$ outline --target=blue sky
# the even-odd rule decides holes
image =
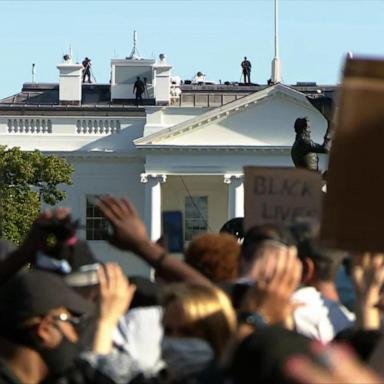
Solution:
[[[146,58],[157,57],[160,52],[166,53],[168,62],[174,65],[174,73],[185,79],[191,78],[198,70],[203,71],[211,81],[236,81],[240,79],[240,62],[245,54],[253,64],[252,81],[264,84],[270,76],[270,67],[273,56],[273,0],[200,0],[105,1],[25,0],[0,1],[0,46],[1,50],[0,79],[0,99],[20,91],[23,82],[31,81],[31,65],[36,62],[37,82],[58,82],[58,73],[56,66],[71,44],[76,62],[87,56],[92,59],[95,78],[100,83],[108,83],[110,73],[110,59],[128,57],[132,47],[132,35],[135,28],[138,32],[138,46],[140,54]],[[291,84],[300,81],[316,81],[320,84],[333,84],[339,81],[343,58],[348,51],[358,54],[384,56],[384,0],[280,0],[280,53],[284,83]]]

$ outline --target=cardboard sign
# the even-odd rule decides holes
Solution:
[[[321,230],[321,238],[326,245],[338,248],[355,251],[384,251],[384,133],[384,61],[380,60],[353,59],[347,61],[340,92],[338,109],[335,120],[333,137],[327,176],[327,195],[325,199]]]
[[[251,167],[244,167],[245,183],[245,214],[244,225],[246,230],[254,225],[267,224],[288,224],[300,218],[307,218],[319,221],[321,212],[322,194],[321,188],[322,182],[320,173],[296,168],[266,167]]]

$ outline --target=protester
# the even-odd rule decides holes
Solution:
[[[0,264],[0,383],[42,382],[73,383],[189,384],[194,383],[287,383],[354,382],[381,383],[384,343],[381,332],[382,291],[384,280],[384,255],[380,253],[363,253],[352,255],[351,274],[356,292],[356,322],[352,321],[347,311],[340,303],[334,281],[335,273],[343,255],[320,246],[310,232],[299,226],[290,227],[267,225],[253,227],[246,233],[241,248],[236,238],[228,234],[204,234],[193,240],[186,253],[185,261],[170,255],[162,245],[149,239],[143,222],[129,200],[107,196],[97,203],[101,213],[111,224],[108,241],[122,250],[130,251],[150,265],[163,280],[162,286],[139,277],[127,279],[118,265],[113,263],[99,264],[85,242],[76,237],[76,225],[67,208],[43,212],[36,220],[21,246],[10,252]],[[371,371],[340,345],[340,341],[349,344],[364,361],[368,361],[375,371]],[[330,347],[319,347],[301,334],[330,343]],[[217,285],[224,288],[231,296],[231,301]],[[20,272],[27,263],[33,269]],[[339,364],[329,363],[329,358],[338,359]],[[340,328],[342,314],[345,322]]]
[[[107,264],[105,271],[100,269],[98,273],[100,280],[100,301],[99,310],[94,304],[78,295],[66,285],[63,279],[56,275],[45,271],[25,271],[10,279],[0,290],[0,378],[6,382],[14,383],[29,382],[37,383],[44,380],[70,382],[74,377],[78,377],[79,382],[110,382],[98,370],[93,369],[86,356],[87,354],[94,359],[109,353],[111,349],[112,332],[116,324],[117,319],[130,303],[134,289],[124,279],[118,266],[113,264]],[[94,334],[89,336],[89,327],[94,330]]]
[[[211,286],[205,286],[189,284],[169,285],[164,297],[164,310],[163,323],[165,336],[162,343],[163,357],[167,365],[167,369],[172,381],[181,381],[198,375],[211,364],[219,361],[223,356],[236,328],[236,318],[235,313],[227,296],[220,290]]]
[[[289,230],[280,226],[270,225],[264,225],[260,226],[255,226],[251,228],[246,232],[241,248],[240,259],[239,266],[240,270],[238,278],[229,283],[221,284],[221,286],[229,295],[235,308],[239,308],[245,294],[252,285],[257,281],[258,271],[259,269],[258,264],[259,256],[265,253],[264,244],[288,246],[294,246],[295,242]]]
[[[254,274],[255,278],[254,283],[246,292],[240,306],[239,317],[243,325],[243,329],[240,336],[243,336],[254,328],[261,326],[278,324],[286,326],[288,328],[292,328],[292,315],[296,307],[302,304],[292,300],[292,294],[298,287],[300,283],[302,270],[302,265],[297,256],[297,251],[295,246],[288,247],[278,243],[266,240],[258,249],[257,259],[254,266]]]
[[[218,283],[232,280],[237,278],[239,271],[239,263],[240,247],[235,237],[228,234],[216,234],[206,233],[208,234],[203,234],[193,239],[186,250],[185,257],[186,263],[193,267],[214,283]]]
[[[341,331],[354,325],[355,316],[345,307],[340,302],[335,282],[336,274],[346,253],[340,251],[329,249],[319,245],[316,236],[317,232],[315,227],[309,223],[297,223],[291,227],[298,243],[298,252],[303,265],[302,287],[295,292],[292,297],[294,301],[299,302],[303,304],[294,311],[293,316],[296,331],[310,338],[319,340],[325,343],[329,342]]]

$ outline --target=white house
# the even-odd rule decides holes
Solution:
[[[175,219],[182,218],[183,234],[185,242],[200,231],[218,231],[229,218],[243,216],[243,185],[242,170],[244,165],[268,165],[291,166],[290,148],[294,138],[293,124],[297,117],[308,116],[311,122],[313,140],[321,142],[328,123],[321,110],[326,114],[334,93],[334,87],[306,83],[289,86],[281,84],[244,86],[239,84],[217,85],[182,85],[176,89],[171,80],[171,67],[162,56],[158,62],[133,58],[111,61],[111,84],[82,84],[81,65],[66,62],[59,65],[59,84],[25,83],[20,93],[0,100],[0,145],[18,146],[27,151],[37,149],[45,153],[59,155],[69,160],[76,169],[73,177],[74,185],[67,189],[69,198],[62,204],[72,207],[74,217],[78,217],[86,227],[80,235],[88,239],[97,256],[104,260],[116,259],[131,273],[149,274],[149,269],[134,257],[120,252],[101,240],[100,228],[102,221],[92,203],[95,196],[105,194],[128,196],[143,216],[152,239],[157,239],[162,232],[162,213],[176,212]],[[145,105],[138,108],[134,106],[133,84],[137,76],[146,77]]]

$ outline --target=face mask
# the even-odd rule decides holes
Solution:
[[[63,335],[62,341],[60,343],[56,348],[52,349],[41,349],[39,352],[42,358],[45,362],[49,369],[49,377],[62,375],[71,368],[74,364],[74,362],[80,353],[80,347],[78,343],[74,343],[70,341]]]
[[[164,337],[161,344],[162,356],[167,366],[167,370],[171,378],[175,378],[180,379],[200,373],[214,358],[214,353],[211,347],[205,340],[196,338]]]

